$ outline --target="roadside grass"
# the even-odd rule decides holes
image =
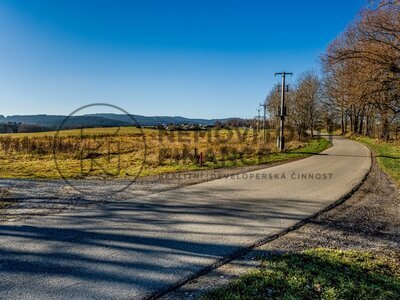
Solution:
[[[212,299],[324,299],[330,300],[341,299],[399,299],[400,291],[400,266],[398,258],[390,258],[363,251],[346,251],[327,249],[311,249],[300,253],[276,255],[264,260],[260,268],[256,269],[227,285],[211,291],[202,298],[203,300]]]
[[[328,148],[331,144],[327,139],[313,139],[308,142],[296,144],[291,146],[291,150],[284,152],[275,151],[269,154],[267,154],[249,157],[236,158],[228,160],[220,160],[205,162],[204,166],[199,166],[198,164],[194,163],[183,165],[178,164],[161,167],[154,169],[148,169],[143,171],[144,175],[152,175],[172,172],[204,170],[224,168],[229,168],[250,166],[261,165],[265,165],[278,162],[287,161],[303,158],[319,153]]]
[[[371,138],[363,136],[352,136],[350,137],[370,147],[376,154],[377,159],[378,163],[382,169],[392,177],[400,188],[400,142],[386,142]]]
[[[275,146],[274,130],[268,132],[267,141],[263,142],[260,132],[240,129],[179,132],[160,131],[153,129],[143,129],[146,141],[146,156],[144,160],[143,137],[139,128],[131,127],[122,127],[118,128],[92,128],[60,131],[59,135],[55,140],[53,132],[47,132],[23,134],[12,134],[0,135],[0,178],[51,179],[61,179],[60,172],[64,178],[72,179],[91,178],[124,178],[153,175],[176,172],[238,167],[264,164],[301,158],[320,152],[329,147],[330,142],[324,139],[317,139],[306,141],[297,141],[288,135],[287,152],[279,153]],[[198,160],[201,153],[204,158],[204,163],[200,165]],[[55,148],[56,160],[52,153]]]

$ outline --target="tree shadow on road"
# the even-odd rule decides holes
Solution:
[[[295,204],[304,206],[308,205],[311,210],[315,210],[317,205],[299,200],[286,200],[278,199],[269,201],[268,207],[260,199],[253,199],[238,201],[233,206],[229,196],[234,190],[230,189],[225,192],[228,198],[217,201],[198,201],[188,204],[187,195],[177,195],[172,199],[162,201],[150,200],[140,200],[112,203],[92,210],[88,209],[55,216],[47,216],[42,219],[26,220],[21,224],[5,223],[0,225],[0,289],[11,298],[24,294],[37,298],[50,297],[76,297],[83,295],[96,298],[126,296],[135,298],[169,288],[173,284],[203,270],[223,258],[234,254],[270,234],[283,230],[282,221],[286,220],[294,225],[304,217],[296,213],[281,212]],[[199,196],[210,199],[210,191],[205,191]],[[48,282],[58,282],[54,286]]]

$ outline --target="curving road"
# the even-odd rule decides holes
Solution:
[[[81,209],[62,214],[0,224],[0,299],[55,299],[96,298],[141,299],[162,290],[244,247],[251,245],[268,236],[278,233],[325,208],[349,193],[359,184],[369,171],[371,164],[370,152],[364,145],[339,137],[332,137],[333,147],[320,154],[302,160],[228,178],[220,179],[178,189],[88,209]]]

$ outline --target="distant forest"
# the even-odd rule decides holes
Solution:
[[[52,130],[52,128],[37,125],[33,124],[28,124],[13,122],[9,122],[5,123],[0,123],[0,133],[20,133],[39,132]]]
[[[254,120],[249,120],[238,118],[216,119],[193,119],[175,116],[176,117],[160,116],[150,117],[137,115],[111,114],[92,114],[90,115],[74,116],[70,117],[57,115],[25,115],[4,117],[0,114],[0,133],[20,133],[37,132],[58,130],[60,126],[64,129],[89,128],[98,127],[111,127],[126,126],[168,128],[175,130],[186,130],[184,125],[192,125],[187,128],[208,127],[212,126],[221,127],[249,127],[254,125]]]

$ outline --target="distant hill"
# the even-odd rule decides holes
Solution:
[[[149,116],[133,115],[129,116],[124,114],[106,114],[96,114],[84,115],[87,116],[93,116],[123,122],[132,123],[132,118],[138,123],[142,126],[155,126],[163,124],[177,124],[175,125],[184,124],[194,124],[213,125],[217,122],[223,122],[229,120],[240,119],[238,118],[214,119],[197,119],[187,118],[179,116]]]
[[[151,126],[155,126],[163,124],[173,124],[177,125],[182,124],[194,124],[213,125],[217,122],[224,122],[230,120],[239,120],[239,118],[213,119],[194,119],[177,116],[148,116],[134,115],[130,116],[123,114],[99,113],[101,114],[88,114],[80,116],[75,116],[68,118],[63,127],[64,128],[93,127],[127,126],[130,125]],[[12,122],[36,125],[46,127],[50,129],[57,129],[67,117],[62,115],[44,115],[16,115],[4,117],[3,115],[0,115],[0,123],[5,123]],[[135,123],[132,118],[136,121]]]

